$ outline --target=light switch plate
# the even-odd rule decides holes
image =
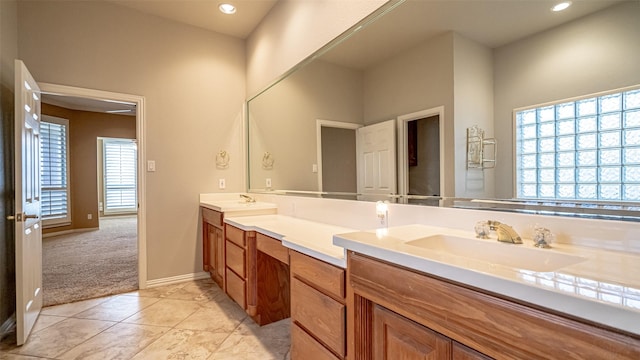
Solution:
[[[271,178],[266,178],[266,186],[267,188],[271,188],[272,185]]]
[[[225,189],[226,185],[225,179],[221,178],[223,179],[219,179],[219,189]]]
[[[147,171],[150,172],[155,172],[156,170],[156,165],[154,160],[148,160],[147,163]]]

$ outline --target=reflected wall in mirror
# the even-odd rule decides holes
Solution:
[[[440,197],[452,198],[510,199],[514,197],[514,109],[640,84],[640,1],[574,1],[573,6],[561,13],[551,13],[551,1],[407,1],[308,63],[248,102],[249,156],[249,191],[265,189],[266,178],[272,180],[272,189],[311,192],[320,192],[322,181],[314,170],[314,164],[318,166],[317,120],[322,119],[366,126],[428,109],[442,107],[443,111],[440,121]],[[492,170],[466,169],[466,129],[474,125],[484,128],[487,136],[498,139],[497,167]],[[258,164],[265,150],[271,152],[277,160],[272,170],[262,170]],[[402,193],[403,164],[409,160],[403,157],[398,159],[398,186],[389,193],[396,195]],[[399,148],[399,154],[407,153],[407,148]],[[323,163],[321,171],[331,165]],[[399,144],[408,145],[403,137]]]

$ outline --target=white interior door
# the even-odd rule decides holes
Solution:
[[[358,174],[358,192],[362,200],[388,200],[390,195],[396,195],[397,190],[396,169],[396,129],[395,120],[386,121],[357,129],[357,148],[358,154],[357,158]]]
[[[16,260],[16,304],[17,344],[21,345],[25,343],[38,317],[43,304],[42,283],[42,234],[40,214],[40,139],[39,135],[40,123],[40,91],[38,86],[22,61],[15,60],[15,127],[16,131],[15,162],[16,166],[15,175],[15,205],[16,211],[15,222]]]

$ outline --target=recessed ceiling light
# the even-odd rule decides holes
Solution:
[[[222,3],[219,5],[219,9],[222,13],[227,14],[234,14],[236,11],[236,7],[231,4],[227,3]]]
[[[570,1],[566,1],[564,2],[559,3],[550,9],[553,10],[551,11],[558,12],[566,9],[573,3]]]

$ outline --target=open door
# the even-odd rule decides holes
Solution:
[[[42,234],[40,214],[40,138],[39,134],[40,126],[40,89],[22,61],[15,59],[15,150],[15,205],[16,213],[14,217],[15,222],[16,260],[16,304],[17,344],[21,345],[25,343],[38,317],[43,304],[42,283]]]
[[[362,127],[357,129],[357,141],[358,191],[360,200],[393,200],[397,192],[396,167],[396,127],[395,120],[387,121],[368,126]]]

